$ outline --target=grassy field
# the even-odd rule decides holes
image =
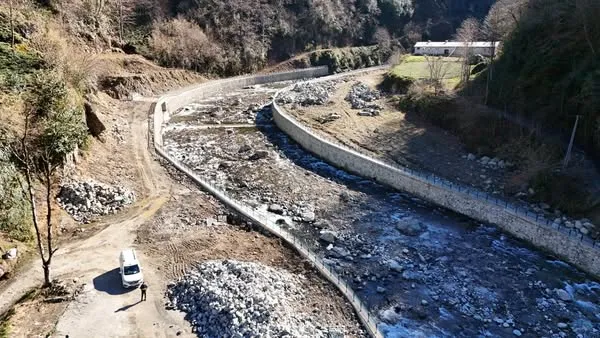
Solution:
[[[427,62],[424,56],[408,55],[402,59],[402,62],[392,68],[391,73],[396,76],[406,76],[418,79],[426,79],[430,76]],[[451,57],[443,58],[446,69],[446,73],[443,79],[444,86],[448,89],[454,89],[460,82],[461,62],[459,58]]]

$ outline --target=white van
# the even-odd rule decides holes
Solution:
[[[142,270],[134,249],[129,248],[121,251],[119,261],[120,259],[120,272],[121,276],[122,284],[124,288],[136,287],[143,283],[143,277]]]

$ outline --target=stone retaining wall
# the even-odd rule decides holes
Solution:
[[[162,128],[168,121],[172,113],[197,100],[216,94],[225,90],[241,88],[245,86],[258,84],[322,76],[327,75],[328,71],[327,67],[312,68],[289,72],[252,76],[239,77],[209,82],[168,94],[160,98],[152,105],[154,146],[157,153],[166,159],[178,169],[183,172],[226,205],[280,238],[294,248],[318,270],[324,278],[332,282],[354,308],[359,319],[371,337],[379,338],[383,336],[377,327],[377,321],[354,293],[351,287],[340,278],[338,274],[322,262],[320,258],[298,240],[290,232],[269,220],[267,216],[245,206],[228,196],[222,191],[212,185],[183,164],[170,157],[168,153],[162,149]]]
[[[507,232],[563,259],[600,278],[600,249],[593,243],[588,243],[579,238],[574,238],[567,235],[559,229],[537,221],[537,217],[525,217],[515,210],[511,210],[509,204],[505,205],[483,199],[455,185],[445,184],[443,180],[427,179],[422,175],[417,175],[407,170],[399,169],[340,145],[325,139],[300,123],[288,114],[273,100],[273,117],[277,126],[305,149],[333,165],[353,173],[376,181],[396,189],[410,193],[423,199],[480,221],[495,224]],[[317,81],[327,80],[322,78]]]

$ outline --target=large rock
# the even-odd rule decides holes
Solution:
[[[92,136],[97,137],[106,130],[105,126],[98,117],[93,108],[90,102],[85,101],[84,106],[86,120],[86,123],[89,131]]]
[[[426,230],[426,226],[421,222],[416,220],[411,217],[407,217],[400,220],[396,225],[396,229],[405,235],[410,236],[416,236],[422,233]]]
[[[270,204],[268,207],[268,211],[273,212],[271,213],[279,214],[279,215],[283,214],[283,208],[281,205],[277,204]]]
[[[320,236],[319,238],[324,241],[329,243],[333,243],[335,242],[337,238],[337,234],[335,232],[328,230],[321,230],[320,232]]]
[[[568,292],[563,289],[557,289],[556,292],[557,297],[561,300],[564,301],[572,301],[572,297],[571,296]]]
[[[399,263],[395,260],[390,260],[388,264],[388,266],[390,269],[390,270],[398,273],[402,273],[404,269],[404,267]]]
[[[306,212],[302,212],[300,216],[302,220],[302,221],[310,223],[315,221],[316,217],[315,213],[312,211],[304,211]]]

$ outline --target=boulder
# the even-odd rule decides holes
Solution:
[[[329,243],[333,243],[335,242],[337,238],[337,234],[335,232],[328,230],[322,230],[321,229],[319,238],[324,241]]]
[[[390,270],[395,272],[402,273],[404,269],[404,267],[395,260],[390,260],[388,264],[388,266]]]
[[[306,212],[302,212],[300,216],[302,220],[302,221],[310,223],[315,221],[316,217],[315,213],[311,211],[304,211]]]
[[[271,213],[279,214],[279,215],[283,214],[283,208],[281,205],[277,204],[270,204],[268,207],[268,211],[273,212]]]
[[[89,131],[92,136],[97,137],[101,135],[106,129],[105,125],[101,121],[98,117],[93,108],[90,102],[86,101],[84,104],[86,123]]]
[[[16,247],[8,250],[5,255],[7,260],[8,259],[10,260],[12,259],[16,259],[17,257],[17,249]]]
[[[563,289],[556,289],[555,291],[558,298],[563,301],[572,301],[572,297],[571,296],[568,292]]]

